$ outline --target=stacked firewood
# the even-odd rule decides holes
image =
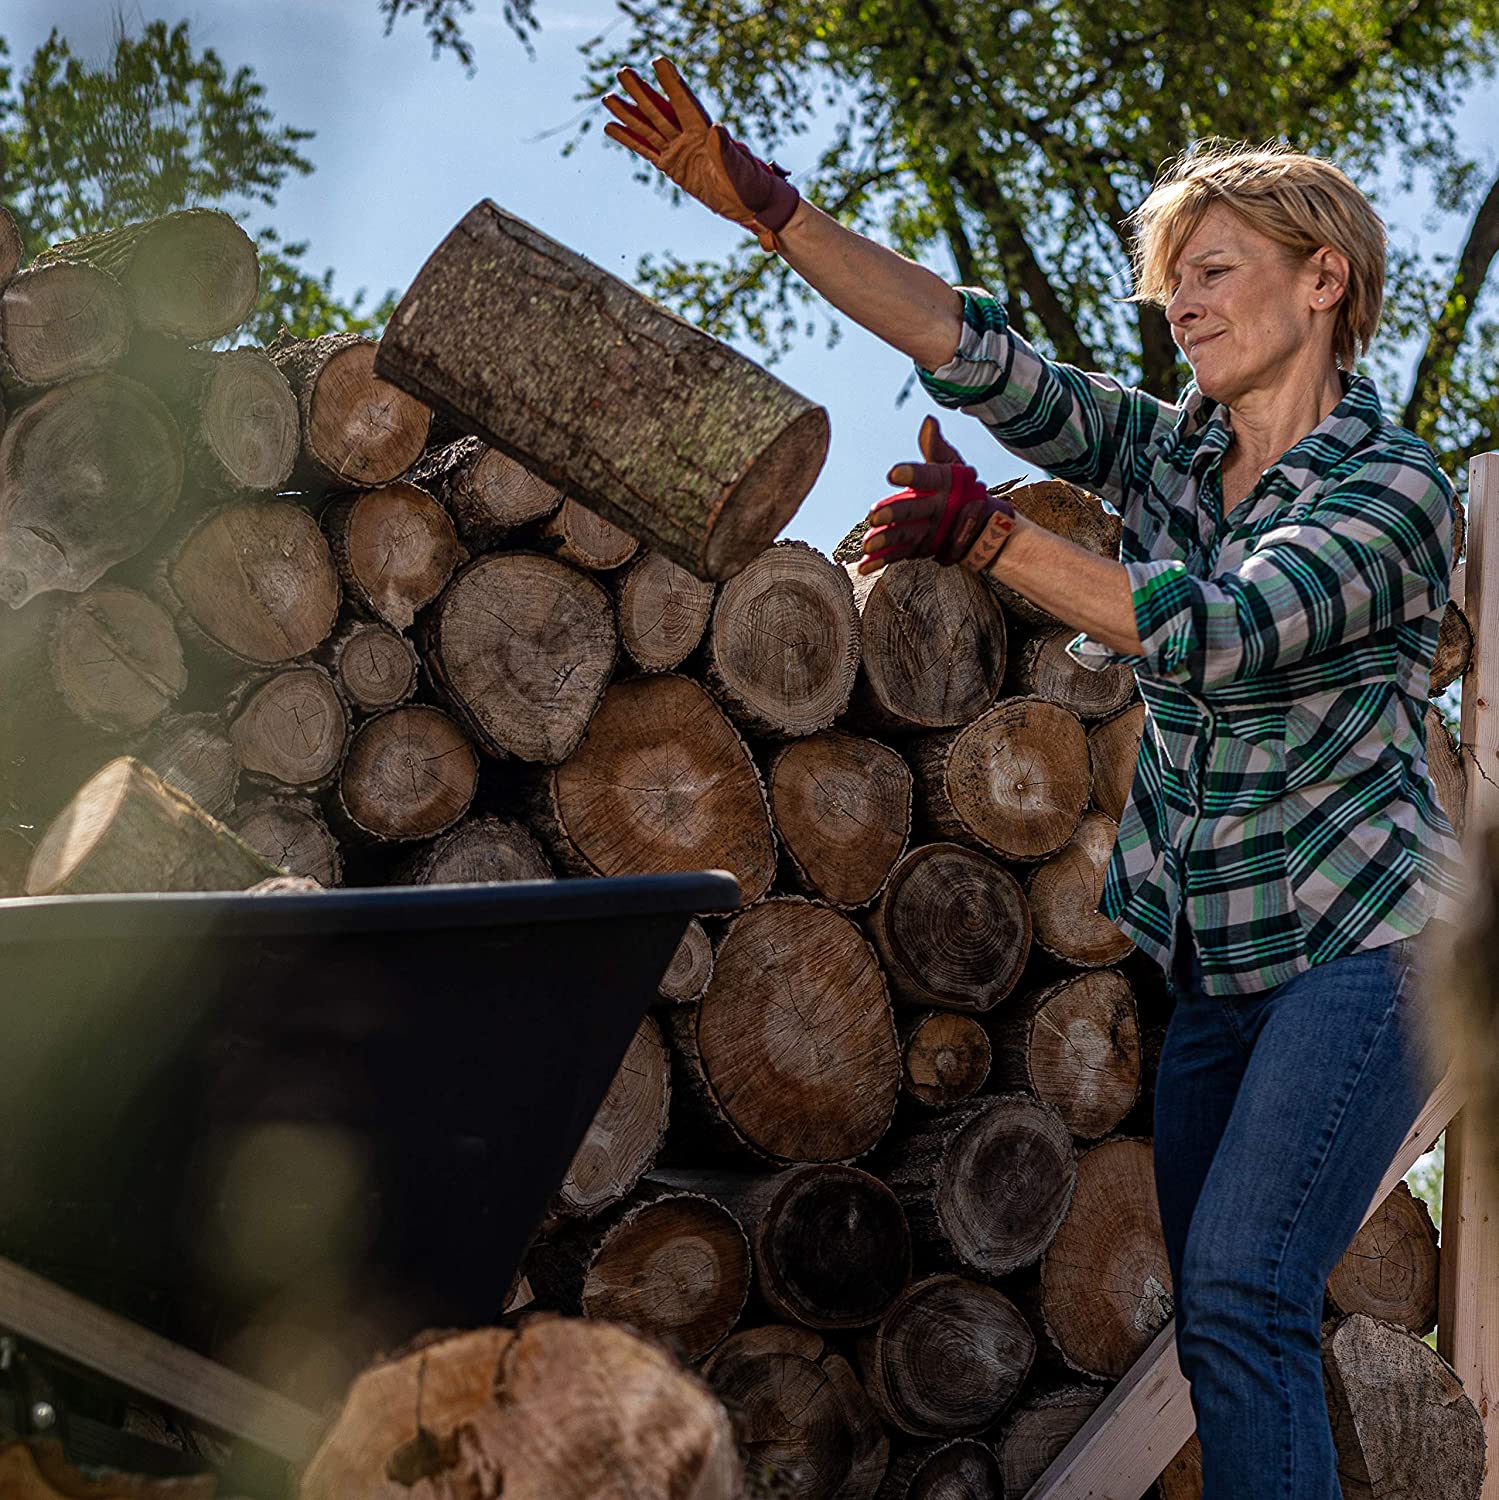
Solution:
[[[192,213],[48,251],[0,291],[0,361],[12,417],[0,445],[0,598],[11,607],[0,643],[0,880],[25,893],[250,885],[282,869],[325,885],[529,880],[724,868],[740,880],[742,908],[694,920],[513,1287],[495,1287],[495,1312],[552,1309],[634,1325],[696,1365],[732,1413],[753,1476],[812,1497],[1022,1496],[1173,1313],[1152,1175],[1150,1094],[1169,1007],[1161,977],[1095,909],[1145,724],[1127,668],[1079,669],[1060,620],[970,574],[918,561],[859,578],[853,533],[832,559],[800,542],[775,543],[725,583],[707,584],[375,375],[372,342],[345,334],[214,353],[194,346],[230,333],[254,298],[254,250],[224,216]],[[1472,1455],[1454,1440],[1432,1451],[1421,1416],[1450,1409],[1439,1360],[1418,1341],[1436,1319],[1436,1235],[1422,1205],[1398,1186],[1329,1281],[1327,1362],[1347,1471],[1419,1452],[1457,1495]],[[1116,553],[1119,524],[1092,495],[1051,480],[1011,490],[1016,508],[1103,556]],[[1445,805],[1459,813],[1461,764],[1436,718],[1432,762]],[[1463,670],[1466,622],[1453,610],[1432,686]],[[1169,1500],[1197,1492],[1190,1444],[1160,1483]],[[1391,1402],[1382,1376],[1395,1368],[1424,1383],[1418,1410]],[[213,274],[180,275],[185,245]]]

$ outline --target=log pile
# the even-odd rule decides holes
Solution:
[[[1078,670],[1057,621],[955,569],[905,562],[869,578],[797,541],[769,545],[726,581],[708,583],[561,492],[546,467],[430,426],[428,408],[377,376],[373,344],[343,335],[216,355],[188,347],[240,294],[227,284],[207,309],[151,309],[179,247],[156,231],[48,256],[10,278],[16,305],[82,296],[56,267],[115,286],[74,350],[27,333],[8,358],[11,419],[0,445],[0,744],[0,890],[246,889],[281,871],[331,885],[525,880],[726,868],[740,880],[743,908],[694,920],[513,1287],[495,1286],[495,1314],[555,1310],[634,1326],[694,1365],[727,1405],[752,1471],[809,1498],[1020,1497],[1173,1313],[1153,1186],[1149,1105],[1168,1001],[1160,975],[1094,910],[1145,724],[1128,672]],[[1420,1335],[1435,1315],[1435,1232],[1399,1187],[1328,1283],[1329,1343],[1350,1430],[1373,1441],[1381,1359],[1405,1369],[1408,1350],[1345,1328],[1362,1317]],[[539,1325],[436,1347],[455,1373],[416,1442],[395,1423],[374,1445],[335,1434],[310,1493],[342,1493],[344,1465],[366,1464],[408,1486],[462,1422],[513,1423],[489,1382],[530,1340],[541,1380],[570,1375],[568,1337]],[[1013,492],[1017,507],[1103,553],[1117,545],[1117,523],[1091,495],[1050,481]],[[408,1407],[421,1364],[408,1356],[372,1373],[351,1423]],[[716,1466],[718,1434],[696,1409],[651,1463]],[[1162,1482],[1185,1494],[1188,1452]],[[525,1453],[544,1474],[562,1450]]]

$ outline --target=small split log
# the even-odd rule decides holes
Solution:
[[[242,802],[225,821],[242,840],[262,856],[291,875],[313,880],[321,887],[336,887],[343,882],[343,863],[341,847],[315,802],[302,798],[268,795]]]
[[[355,620],[340,628],[320,650],[320,658],[331,672],[342,695],[356,713],[368,714],[397,706],[407,700],[417,687],[419,664],[415,648],[407,638],[379,621]]]
[[[219,714],[200,712],[163,715],[131,752],[143,764],[213,817],[224,818],[234,805],[240,771],[238,755]]]
[[[923,1011],[904,1021],[900,1028],[903,1070],[902,1089],[905,1096],[926,1107],[945,1110],[969,1098],[983,1086],[990,1073],[992,1053],[989,1035],[975,1017],[951,1011]]]
[[[554,878],[550,865],[536,840],[524,826],[507,818],[470,816],[417,852],[400,868],[398,881],[417,885],[487,883],[547,880]]]
[[[410,704],[370,718],[354,732],[339,776],[338,809],[357,838],[377,842],[431,838],[451,827],[467,812],[477,788],[478,756],[471,741],[457,722],[436,708]]]
[[[689,1003],[700,999],[706,989],[713,972],[713,947],[701,922],[692,918],[658,987],[658,996],[670,1004]]]
[[[1067,846],[1037,868],[1028,881],[1027,892],[1036,944],[1066,962],[1085,967],[1100,967],[1118,962],[1132,951],[1135,944],[1098,910],[1107,868],[1117,839],[1117,824],[1101,812],[1087,812]]]
[[[1467,769],[1457,740],[1437,707],[1429,705],[1424,716],[1428,773],[1439,805],[1457,836],[1462,839],[1465,830],[1467,798]]]
[[[561,506],[540,523],[538,550],[550,553],[576,566],[595,572],[611,571],[622,566],[636,554],[640,544],[635,537],[569,497],[563,499]]]
[[[1025,1495],[1086,1422],[1108,1392],[1107,1386],[1076,1383],[1034,1393],[1012,1411],[1005,1423],[997,1448],[1005,1500]]]
[[[615,590],[622,646],[640,670],[648,672],[670,671],[681,665],[700,644],[712,610],[716,587],[659,553],[648,551],[637,557],[621,574]]]
[[[466,546],[476,555],[493,549],[517,529],[554,513],[563,500],[559,489],[526,470],[523,465],[474,437],[467,437],[427,452],[410,471],[406,478],[435,495],[449,511]]]
[[[916,1445],[901,1451],[892,1461],[875,1500],[948,1500],[953,1497],[963,1500],[1006,1500],[998,1457],[991,1446],[974,1438],[961,1438],[942,1442]]]
[[[1111,718],[1093,726],[1088,733],[1089,758],[1092,776],[1092,794],[1094,805],[1117,823],[1121,820],[1138,764],[1140,744],[1145,727],[1146,711],[1143,703],[1136,703]]]
[[[1338,1315],[1359,1313],[1400,1326],[1420,1337],[1436,1326],[1438,1310],[1438,1235],[1426,1204],[1401,1180],[1364,1223],[1328,1278],[1327,1296]]]
[[[319,665],[294,665],[249,679],[231,695],[228,733],[245,774],[273,787],[309,792],[328,786],[340,768],[350,735],[349,715],[330,675]]]
[[[125,292],[110,274],[85,263],[58,261],[36,265],[15,275],[0,292],[0,376],[17,387],[43,387],[107,369],[121,358],[129,347],[131,320]]]
[[[1122,528],[1119,516],[1107,510],[1097,496],[1063,481],[1047,480],[1005,488],[1005,496],[1017,513],[1099,556],[1113,560],[1118,558]],[[985,575],[986,581],[1017,620],[1046,629],[1059,629],[1064,623],[1016,591]]]
[[[1440,623],[1437,643],[1430,669],[1429,693],[1434,696],[1443,691],[1462,676],[1467,670],[1473,651],[1473,631],[1465,613],[1456,603],[1448,600]]]
[[[1096,671],[1080,664],[1066,649],[1077,636],[1077,630],[1067,627],[1034,635],[1013,652],[1011,664],[1015,693],[1042,698],[1060,705],[1086,721],[1110,717],[1125,707],[1136,694],[1134,671],[1125,663],[1116,663]]]

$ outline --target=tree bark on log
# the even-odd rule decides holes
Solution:
[[[405,636],[378,621],[354,620],[339,628],[320,650],[320,658],[329,669],[344,699],[356,713],[369,714],[404,703],[417,687],[419,664],[415,648]]]
[[[558,508],[538,525],[538,549],[589,571],[608,572],[624,565],[639,551],[640,543],[635,537],[571,498],[566,497]]]
[[[1068,845],[1033,871],[1026,886],[1036,944],[1056,957],[1081,967],[1103,967],[1117,962],[1133,951],[1134,942],[1098,910],[1106,872],[1117,839],[1117,825],[1107,815],[1095,811],[1085,814]]]
[[[20,268],[24,259],[24,245],[17,225],[13,217],[7,209],[0,207],[0,284],[7,282]]]
[[[1463,838],[1466,824],[1467,786],[1467,768],[1456,740],[1436,705],[1429,705],[1424,716],[1428,771],[1437,800],[1458,838]]]
[[[1429,693],[1434,696],[1443,691],[1462,676],[1467,670],[1473,650],[1473,631],[1465,614],[1459,606],[1449,600],[1446,606],[1440,623],[1437,645],[1431,662]]]
[[[325,889],[341,885],[343,878],[342,849],[316,804],[308,799],[268,795],[239,804],[227,820],[228,826],[251,848],[291,875],[311,879]]]
[[[1086,1422],[1108,1392],[1107,1386],[1075,1383],[1032,1394],[1010,1413],[997,1446],[1005,1500],[1025,1495]]]
[[[962,1102],[982,1088],[990,1072],[992,1053],[988,1034],[975,1017],[951,1011],[923,1011],[903,1023],[900,1029],[903,1067],[902,1090],[906,1097],[928,1108],[944,1110]]]
[[[766,775],[770,808],[791,875],[801,888],[845,910],[876,900],[906,847],[911,823],[912,775],[899,754],[878,742],[830,729],[795,741],[775,752]]]
[[[377,843],[431,838],[451,827],[467,812],[477,788],[478,757],[473,745],[458,723],[438,709],[413,704],[371,717],[353,733],[339,779],[337,807],[347,827],[362,841]]]
[[[1327,1297],[1338,1315],[1362,1313],[1386,1323],[1397,1324],[1419,1337],[1435,1328],[1438,1314],[1438,1235],[1426,1204],[1401,1180],[1365,1222],[1327,1279]]]
[[[731,577],[771,542],[798,508],[825,460],[829,431],[826,413],[741,356],[645,299],[638,292],[485,200],[473,208],[430,257],[396,310],[380,343],[377,370],[588,507],[704,579]],[[592,371],[594,400],[577,400],[579,370]]]
[[[1121,820],[1138,764],[1139,749],[1145,726],[1146,712],[1143,703],[1135,703],[1115,716],[1093,726],[1088,733],[1089,758],[1092,776],[1092,797],[1094,805],[1117,823]]]
[[[339,770],[350,736],[349,714],[328,672],[318,665],[295,665],[250,678],[230,694],[228,733],[244,773],[269,787],[310,792],[329,786]]]
[[[1106,510],[1098,496],[1061,480],[1047,480],[1005,488],[1005,496],[1017,513],[1101,557],[1118,560],[1122,526],[1118,515]],[[1062,629],[1065,623],[1014,590],[985,574],[985,580],[1015,619],[1048,630]]]
[[[413,855],[398,871],[398,882],[421,885],[436,884],[497,883],[554,879],[553,872],[538,843],[526,828],[513,820],[491,817],[468,817]]]
[[[621,574],[615,589],[622,647],[643,672],[671,671],[682,664],[697,648],[705,632],[715,596],[715,585],[700,579],[661,553],[648,551],[637,557]]]
[[[40,388],[107,369],[123,357],[130,343],[131,317],[124,290],[107,272],[83,263],[59,261],[34,266],[15,275],[0,292],[0,378],[22,388]]]
[[[428,451],[409,472],[407,478],[435,495],[449,511],[466,546],[476,555],[496,548],[517,529],[554,513],[562,502],[561,490],[530,473],[524,466],[475,437],[469,437]]]
[[[1084,666],[1068,654],[1067,647],[1078,633],[1072,626],[1031,636],[1012,654],[1011,667],[1014,690],[1019,695],[1034,696],[1062,706],[1086,721],[1108,718],[1123,709],[1136,694],[1134,671],[1127,664],[1117,663],[1096,671]]]
[[[998,1459],[992,1447],[976,1439],[961,1438],[937,1443],[920,1445],[904,1450],[892,1460],[876,1500],[978,1500],[1006,1500]]]
[[[692,918],[658,987],[658,997],[669,1004],[683,1004],[700,1000],[712,976],[714,964],[712,944],[701,922]]]
[[[165,714],[132,750],[133,756],[214,818],[226,817],[234,804],[240,772],[239,757],[225,730],[222,718],[216,713]]]

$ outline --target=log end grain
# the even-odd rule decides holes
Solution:
[[[1438,1310],[1438,1235],[1426,1205],[1402,1180],[1392,1190],[1361,1227],[1328,1278],[1327,1294],[1335,1309],[1342,1314],[1362,1313],[1388,1323],[1395,1323],[1420,1337],[1436,1326]]]
[[[82,722],[112,733],[140,733],[161,717],[187,687],[187,670],[180,641],[168,614],[158,603],[134,589],[102,583],[60,606],[50,642],[53,678],[69,711]]]
[[[246,682],[234,696],[228,732],[244,772],[275,787],[312,791],[326,785],[338,770],[347,747],[350,729],[348,712],[329,673],[320,666],[302,665],[285,668]]]
[[[413,855],[400,871],[400,881],[413,884],[462,884],[549,880],[555,877],[535,837],[522,825],[511,820],[492,817],[468,817]]]
[[[976,1018],[956,1012],[927,1011],[919,1014],[902,1027],[903,1093],[917,1103],[930,1108],[948,1108],[968,1098],[982,1087],[989,1074],[992,1052],[988,1034]]]
[[[43,387],[105,369],[123,357],[129,345],[131,319],[125,292],[109,273],[82,262],[56,261],[33,266],[15,276],[0,292],[0,369],[20,386]]]
[[[1037,868],[1030,878],[1027,890],[1037,944],[1064,961],[1085,967],[1101,967],[1118,962],[1132,951],[1135,944],[1098,910],[1107,869],[1117,838],[1117,824],[1101,812],[1086,813],[1065,848]]]
[[[1122,818],[1138,765],[1140,745],[1145,728],[1146,712],[1144,703],[1135,703],[1116,715],[1092,726],[1088,733],[1088,750],[1092,781],[1092,795],[1095,806],[1118,824]]]
[[[707,626],[715,595],[714,584],[700,579],[660,553],[649,551],[632,563],[621,576],[616,591],[622,645],[636,665],[646,672],[669,671],[679,666],[696,649]]]
[[[467,811],[477,788],[478,757],[471,741],[455,721],[439,710],[421,704],[397,708],[369,719],[354,733],[340,775],[339,808],[357,833],[375,841],[413,840],[433,837],[455,824]]]
[[[240,803],[227,819],[228,825],[254,850],[292,876],[314,881],[321,888],[337,887],[343,881],[342,849],[316,804],[308,799],[268,795]]]

